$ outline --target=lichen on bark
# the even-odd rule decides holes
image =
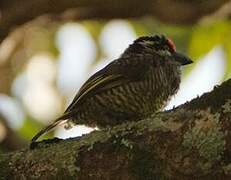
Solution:
[[[133,179],[231,179],[230,169],[231,145],[231,110],[230,106],[231,94],[231,79],[210,92],[172,110],[155,114],[148,118],[137,122],[127,122],[112,128],[95,131],[87,135],[81,137],[63,140],[55,139],[40,142],[36,148],[32,150],[28,148],[8,154],[1,154],[0,157],[0,176],[3,179],[15,178],[39,179],[65,178],[72,179]]]

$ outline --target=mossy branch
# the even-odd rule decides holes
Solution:
[[[64,140],[59,140],[55,139],[41,142],[38,147],[32,150],[28,148],[8,154],[4,154],[0,155],[0,179],[50,179],[54,178],[63,179],[165,179],[231,179],[231,130],[231,80],[228,80],[218,87],[215,87],[213,91],[191,101],[170,111],[160,113],[138,122],[131,122],[120,125],[113,128],[93,132],[83,137]]]

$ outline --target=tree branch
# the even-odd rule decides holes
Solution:
[[[63,0],[26,0],[1,0],[0,5],[0,43],[8,35],[10,31],[14,30],[16,27],[26,23],[40,16],[47,14],[52,15],[56,18],[60,18],[63,13],[66,12],[64,16],[68,17],[68,19],[72,18],[80,20],[83,19],[101,19],[124,18],[130,18],[146,16],[155,16],[156,18],[168,23],[189,24],[194,23],[203,16],[213,13],[229,0],[209,0],[205,1],[197,0],[192,1],[190,0],[174,0],[176,1],[168,0],[142,0],[144,1],[136,0],[94,0],[90,1],[84,0],[71,0],[67,1]]]
[[[93,132],[88,135],[78,138],[63,140],[56,139],[44,141],[39,143],[37,148],[31,150],[27,148],[16,152],[3,155],[0,155],[0,174],[1,179],[18,178],[52,179],[56,177],[72,179],[178,179],[231,179],[231,124],[231,78],[218,87],[215,87],[213,91],[180,106],[170,111],[159,113],[147,119],[136,122],[130,122],[108,129]]]

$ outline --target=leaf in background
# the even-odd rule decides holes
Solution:
[[[191,41],[189,47],[189,54],[194,60],[195,61],[197,60],[208,53],[209,51],[217,45],[221,45],[223,44],[226,37],[230,35],[230,30],[231,26],[230,22],[224,21],[219,21],[221,22],[216,22],[212,24],[206,24],[198,25],[194,27],[194,32],[193,32]]]
[[[224,80],[226,80],[230,78],[231,78],[231,33],[230,33],[226,35],[224,39],[224,43],[223,45],[226,58],[226,67],[225,71]],[[230,24],[230,28],[231,30],[231,26]]]
[[[94,64],[96,64],[100,59],[103,55],[101,54],[103,54],[101,49],[99,43],[98,39],[101,32],[103,28],[106,23],[107,22],[102,21],[86,20],[87,21],[82,21],[81,23],[88,31],[91,35],[97,47],[97,53]]]
[[[45,126],[42,126],[39,122],[35,120],[30,117],[27,117],[24,121],[23,127],[18,130],[20,135],[24,138],[28,140],[29,140],[40,130]],[[44,137],[51,137],[50,133],[47,134],[49,135],[44,135]]]
[[[138,37],[147,35],[151,35],[148,29],[148,27],[143,24],[142,21],[134,20],[129,20],[128,22],[130,23],[133,28],[135,32]]]
[[[88,20],[86,21],[82,21],[81,24],[85,27],[95,40],[97,40],[106,22],[102,21],[98,21]]]

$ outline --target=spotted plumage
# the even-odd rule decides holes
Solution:
[[[128,121],[137,121],[163,109],[167,102],[177,91],[179,87],[181,76],[181,66],[183,65],[190,64],[192,61],[181,54],[177,53],[174,43],[169,39],[164,36],[155,35],[155,36],[140,37],[131,44],[120,57],[112,62],[89,78],[83,85],[72,102],[60,118],[34,136],[32,142],[36,141],[39,137],[59,124],[63,123],[72,124],[83,124],[94,127],[95,126],[102,127],[113,126]]]

